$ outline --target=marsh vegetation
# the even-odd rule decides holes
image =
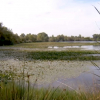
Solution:
[[[87,73],[91,73],[90,69],[92,65],[93,66],[100,66],[99,62],[100,60],[99,51],[88,50],[84,50],[73,48],[66,48],[62,50],[56,49],[52,49],[47,47],[50,46],[57,46],[61,47],[65,46],[90,45],[98,45],[95,43],[52,43],[54,42],[50,43],[43,42],[45,43],[41,43],[37,42],[39,43],[24,43],[11,46],[6,46],[0,47],[0,94],[1,100],[6,100],[4,99],[11,100],[27,100],[25,99],[32,100],[53,100],[51,99],[58,100],[62,100],[60,99],[67,100],[95,100],[95,99],[99,100],[99,92],[100,94],[99,89],[91,87],[95,85],[93,84],[87,89],[92,88],[92,89],[89,90],[92,92],[87,92],[84,86],[80,83],[76,86],[78,87],[73,87],[72,85],[65,82],[64,80],[68,80],[73,79],[79,76],[83,73],[85,72]],[[94,57],[93,54],[97,54]],[[95,82],[99,84],[97,80]],[[92,82],[94,79],[93,77]],[[89,56],[87,55],[90,54]]]

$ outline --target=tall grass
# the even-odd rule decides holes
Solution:
[[[39,88],[30,87],[28,86],[23,88],[23,84],[9,83],[7,84],[1,83],[0,94],[0,100],[100,100],[100,92],[96,94],[85,93],[83,92],[77,93],[74,91],[64,89],[60,89],[58,88],[54,89],[48,88],[50,89],[41,88],[37,89]]]

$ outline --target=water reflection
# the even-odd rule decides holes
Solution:
[[[68,43],[97,43],[97,41],[65,41]],[[100,44],[100,41],[98,41],[99,42]]]
[[[72,48],[76,49],[75,48],[83,50],[100,50],[100,46],[88,45],[84,45],[86,46],[66,46],[62,47],[54,46],[49,46],[48,49],[60,49],[58,48],[67,49],[69,48],[74,49]]]

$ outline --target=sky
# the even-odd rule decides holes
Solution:
[[[63,35],[70,36],[77,36],[80,34],[83,36],[88,37],[86,36],[92,37],[93,34],[100,34],[100,14],[95,10],[93,6],[96,6],[100,11],[100,0],[0,0],[0,22],[2,22],[4,26],[8,27],[8,28],[12,29],[13,32],[18,34],[19,35],[22,33],[28,34],[29,33],[33,34],[37,34],[41,32],[45,32],[46,33],[50,36],[54,35],[55,36],[63,34]]]

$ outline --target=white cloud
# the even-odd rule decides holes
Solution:
[[[32,33],[36,34],[40,32],[45,32],[49,35],[55,35],[62,34],[70,36],[73,35],[77,35],[81,34],[84,36],[93,36],[91,35],[97,32],[98,34],[99,32],[100,31],[95,23],[95,20],[99,27],[100,25],[100,16],[93,7],[92,5],[94,5],[100,9],[99,4],[96,2],[83,3],[81,2],[75,2],[72,0],[69,3],[69,0],[11,0],[6,0],[6,2],[3,1],[5,0],[0,0],[2,1],[2,5],[0,2],[0,8],[1,16],[0,14],[1,22],[2,22],[8,27],[12,28],[12,30],[16,33]]]

